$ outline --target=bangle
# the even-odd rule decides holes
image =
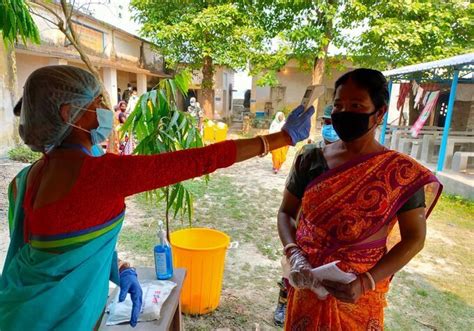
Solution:
[[[299,246],[295,243],[290,243],[286,245],[283,250],[284,255],[286,256],[287,252],[290,248],[299,248]]]
[[[270,150],[268,141],[265,136],[258,136],[258,138],[260,138],[263,144],[264,150],[262,154],[260,154],[260,157],[266,157],[264,156],[268,155],[269,151]]]
[[[369,271],[368,271],[364,273],[368,277],[371,284],[371,288],[372,292],[374,289],[375,291],[376,285],[375,281],[373,277]]]
[[[358,279],[359,277],[359,279],[362,291],[362,295],[365,294],[365,289],[363,281],[362,277],[363,279],[363,274],[361,275],[359,275]]]

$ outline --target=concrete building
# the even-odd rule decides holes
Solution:
[[[213,96],[214,103],[213,107],[214,111],[214,118],[218,120],[229,119],[232,112],[234,78],[235,70],[222,66],[215,66],[213,79],[214,83]],[[194,70],[192,73],[192,83],[190,87],[190,92],[188,98],[192,96],[196,97],[197,101],[201,103],[202,97],[201,83],[203,75],[201,70]]]
[[[73,18],[74,26],[81,42],[94,65],[98,68],[113,105],[117,103],[117,89],[124,91],[129,83],[136,87],[140,94],[155,86],[161,78],[170,76],[165,73],[163,57],[153,49],[153,45],[144,39],[82,13],[74,13]],[[13,49],[7,50],[2,42],[0,48],[0,153],[4,152],[14,143],[16,127],[12,109],[14,104],[22,94],[22,89],[27,78],[34,70],[49,65],[66,64],[86,68],[73,46],[68,43],[63,33],[46,19],[54,20],[52,14],[38,7],[34,10],[45,18],[33,15],[40,33],[41,45],[17,43]]]
[[[285,108],[293,109],[300,104],[304,93],[307,87],[312,84],[311,72],[303,70],[299,67],[297,60],[292,59],[278,72],[277,77],[280,85],[273,87],[266,86],[262,87],[257,86],[258,77],[253,77],[252,81],[251,100],[251,104],[250,108],[251,112],[255,112],[268,110],[273,114]],[[344,73],[353,69],[353,65],[346,62],[344,70],[334,68],[325,74],[323,83],[326,87],[326,91],[318,103],[317,111],[320,115],[324,106],[332,101],[334,90],[334,82]]]

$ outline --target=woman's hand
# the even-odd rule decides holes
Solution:
[[[304,140],[309,137],[311,126],[311,118],[315,111],[313,106],[309,107],[307,111],[304,111],[304,106],[300,105],[291,112],[287,119],[285,124],[282,129],[284,131],[290,136],[293,147],[298,142]]]
[[[359,298],[365,293],[366,289],[370,289],[370,284],[367,283],[368,279],[362,275],[359,275],[355,280],[348,284],[340,283],[327,280],[323,280],[321,283],[332,296],[341,301],[349,303],[356,303]]]
[[[289,263],[291,268],[289,278],[290,284],[294,287],[300,289],[310,289],[313,282],[313,278],[311,272],[312,267],[307,260],[303,252],[299,247],[293,247],[288,250],[287,259]]]
[[[120,287],[119,302],[123,302],[125,300],[127,293],[130,293],[132,304],[132,309],[130,323],[132,327],[136,326],[141,310],[143,293],[140,284],[138,280],[136,271],[132,268],[127,268],[120,272]]]

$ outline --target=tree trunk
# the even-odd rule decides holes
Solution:
[[[10,92],[10,96],[12,103],[12,107],[14,107],[17,100],[19,91],[17,89],[17,75],[16,56],[15,52],[14,47],[6,47],[6,48],[2,45],[6,54],[7,73],[5,77],[7,78],[6,83],[7,90]],[[12,140],[15,145],[19,145],[21,141],[18,128],[19,126],[19,117],[15,116],[13,118],[13,123]],[[20,95],[22,94],[20,91]]]
[[[203,78],[201,83],[202,91],[202,106],[204,110],[205,117],[209,119],[214,119],[213,84],[213,75],[214,71],[212,58],[209,56],[204,57],[204,58],[203,69],[202,67]]]
[[[323,83],[324,76],[325,70],[325,65],[328,48],[328,45],[322,47],[322,50],[325,56],[321,57],[315,57],[314,62],[312,73],[312,85],[319,85]],[[318,119],[318,112],[319,98],[314,101],[313,105],[315,109],[315,112],[311,120],[312,125],[311,128],[311,136],[315,136],[314,135],[318,128],[317,117]]]

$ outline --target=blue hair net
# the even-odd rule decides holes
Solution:
[[[32,150],[42,152],[59,145],[71,133],[71,127],[63,121],[60,112],[61,105],[66,104],[71,105],[67,122],[74,123],[82,116],[85,110],[79,108],[85,108],[96,98],[101,94],[101,87],[99,82],[91,73],[76,67],[64,65],[48,66],[35,70],[28,78],[25,84],[22,101],[19,132],[22,139]]]

